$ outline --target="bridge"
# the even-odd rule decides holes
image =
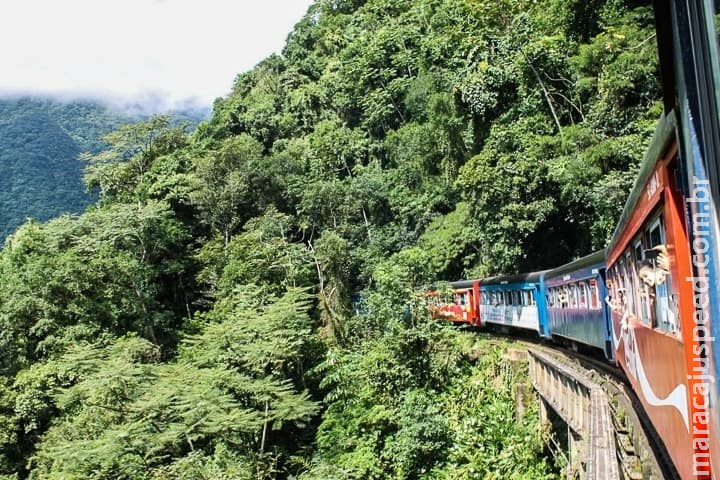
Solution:
[[[653,441],[648,435],[629,398],[624,398],[627,392],[594,369],[590,370],[568,361],[567,357],[546,353],[537,348],[529,348],[525,350],[511,350],[509,354],[511,363],[528,364],[531,386],[539,395],[541,420],[552,429],[557,454],[567,457],[566,477],[586,480],[654,480],[673,478],[676,474],[662,466],[666,461],[656,453],[657,448],[650,448]],[[522,416],[527,398],[523,385],[518,385],[517,398],[518,415]]]

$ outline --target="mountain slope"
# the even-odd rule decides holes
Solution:
[[[83,152],[97,153],[106,147],[103,137],[123,124],[141,120],[143,116],[125,114],[93,101],[62,102],[44,98],[16,98],[0,99],[0,216],[0,243],[28,218],[45,221],[65,213],[81,213],[92,200],[82,183],[84,164],[78,160],[78,155]],[[177,121],[195,124],[207,113],[189,110],[174,114]]]

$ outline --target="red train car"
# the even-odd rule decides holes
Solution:
[[[432,292],[435,299],[431,302],[430,309],[431,315],[435,318],[439,318],[458,323],[465,323],[475,326],[481,326],[479,306],[479,300],[480,296],[479,289],[479,279],[473,280],[463,280],[452,282],[449,284],[452,289],[452,299],[444,299],[439,296],[437,292]]]
[[[611,311],[615,353],[618,363],[625,372],[659,434],[663,438],[669,453],[682,478],[711,478],[707,475],[697,475],[692,463],[697,450],[693,440],[693,418],[707,409],[694,402],[692,376],[700,343],[694,333],[693,284],[685,280],[693,276],[687,218],[683,191],[677,180],[679,167],[675,117],[671,111],[659,124],[639,177],[631,194],[607,252],[607,272],[609,296],[606,300]]]
[[[720,350],[715,337],[720,337],[720,172],[720,65],[717,30],[715,19],[717,9],[713,1],[656,0],[654,4],[665,113],[677,119],[677,155],[671,151],[664,156],[665,171],[659,168],[660,181],[670,191],[664,195],[666,208],[670,196],[678,218],[672,229],[668,251],[672,277],[670,295],[679,295],[677,304],[685,359],[688,420],[686,427],[691,439],[691,448],[681,462],[683,478],[717,478],[720,471],[720,382]],[[680,443],[686,448],[686,434],[681,440],[674,437],[664,437],[666,444]],[[684,191],[684,200],[677,187]]]

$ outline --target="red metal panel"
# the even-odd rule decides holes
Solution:
[[[695,360],[693,350],[699,343],[693,339],[694,317],[692,283],[685,279],[692,276],[690,249],[683,197],[667,167],[674,167],[676,149],[674,145],[663,159],[659,160],[643,189],[623,232],[608,255],[608,269],[615,267],[635,238],[644,228],[661,205],[663,210],[661,214],[665,228],[665,241],[670,261],[669,289],[676,294],[680,333],[661,331],[645,324],[627,308],[616,308],[612,313],[612,323],[618,364],[622,367],[666,446],[682,478],[702,478],[693,476],[692,459],[695,452],[693,441],[693,415],[705,415],[705,409],[693,406],[692,380],[687,378]],[[640,280],[635,277],[633,285],[628,275],[627,288],[638,289]]]

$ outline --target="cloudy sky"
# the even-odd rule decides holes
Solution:
[[[280,51],[289,32],[306,11],[312,0],[0,0],[0,93],[47,93],[68,96],[90,95],[126,99],[161,95],[171,103],[193,98],[207,106],[217,97],[228,93],[235,75],[249,69],[271,53]]]

